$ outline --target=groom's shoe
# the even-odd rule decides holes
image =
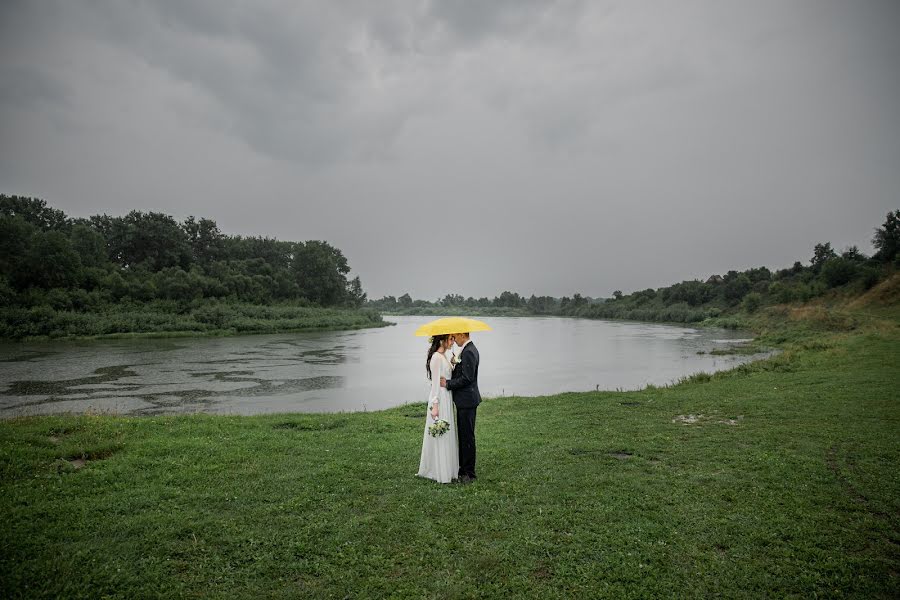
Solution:
[[[475,478],[466,475],[462,475],[464,476],[459,477],[458,482],[459,484],[464,485],[470,484],[475,482]]]

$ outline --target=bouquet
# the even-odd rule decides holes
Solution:
[[[450,427],[448,422],[444,420],[440,419],[434,422],[428,429],[429,433],[432,437],[439,437],[449,431]]]

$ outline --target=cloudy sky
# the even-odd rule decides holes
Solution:
[[[814,243],[828,240],[839,250],[853,244],[870,253],[872,232],[900,202],[900,7],[896,0],[527,1],[523,0],[251,1],[4,0],[0,8],[0,193],[36,196],[74,216],[142,210],[211,217],[227,233],[295,240],[325,239],[342,249],[372,298],[409,291],[414,297],[435,298],[450,292],[479,296],[511,290],[523,293],[609,295],[760,265],[778,268],[811,257]]]

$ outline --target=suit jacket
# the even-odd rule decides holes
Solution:
[[[464,348],[460,356],[460,362],[453,370],[452,378],[447,380],[446,388],[453,392],[453,400],[457,408],[476,408],[481,402],[481,397],[478,385],[478,373],[480,356],[474,343],[470,342]]]

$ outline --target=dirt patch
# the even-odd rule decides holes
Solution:
[[[572,448],[568,450],[569,454],[577,456],[596,454],[602,451],[595,449]]]
[[[631,452],[623,451],[619,451],[617,452],[612,452],[608,455],[619,460],[626,460],[632,458],[633,454]]]
[[[689,414],[687,415],[678,415],[672,419],[672,423],[693,424],[700,422],[705,416],[701,414],[699,415]]]
[[[536,579],[547,579],[552,577],[552,574],[548,566],[542,563],[532,570],[531,576]]]
[[[88,463],[107,459],[121,450],[121,447],[109,447],[95,450],[88,450],[62,457],[56,461],[57,471],[64,471],[63,467],[68,466],[75,470],[79,470],[85,467]]]
[[[734,418],[727,418],[723,419],[718,417],[701,414],[687,414],[685,415],[677,415],[672,420],[673,423],[679,423],[687,425],[696,424],[721,424],[734,426],[739,424],[739,422],[743,419],[743,415],[740,415]]]

